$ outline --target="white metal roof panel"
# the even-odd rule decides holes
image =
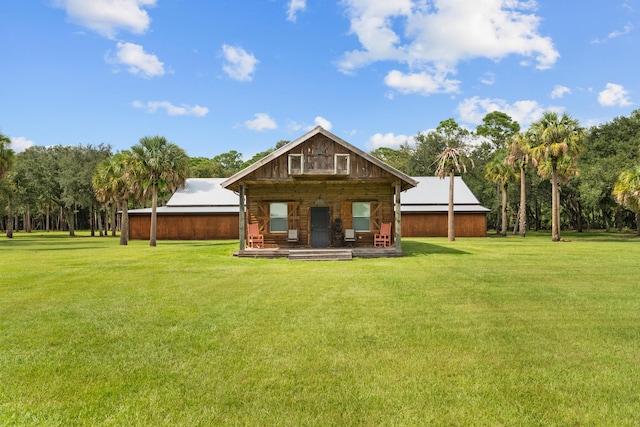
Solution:
[[[233,192],[222,187],[219,185],[225,178],[187,178],[185,187],[176,191],[167,203],[167,207],[176,207],[181,206],[185,207],[206,206],[236,206],[236,212],[239,205],[238,196]]]

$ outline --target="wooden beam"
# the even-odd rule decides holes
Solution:
[[[395,235],[395,245],[396,249],[400,251],[402,250],[401,243],[401,198],[402,184],[400,180],[397,180],[395,184]]]
[[[246,225],[245,212],[245,186],[242,184],[240,184],[239,189],[239,233],[240,251],[245,250],[245,229]]]

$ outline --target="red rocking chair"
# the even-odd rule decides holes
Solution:
[[[264,248],[264,235],[259,233],[259,227],[257,223],[249,223],[248,225],[247,240],[247,244],[248,248]]]
[[[391,223],[382,223],[381,225],[380,232],[374,235],[374,248],[391,248]]]

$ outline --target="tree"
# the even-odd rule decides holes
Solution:
[[[15,157],[15,153],[10,147],[11,143],[10,138],[1,133],[0,134],[0,181],[4,180],[9,170],[13,164]]]
[[[448,241],[455,241],[454,202],[454,177],[456,172],[461,174],[467,172],[467,163],[473,163],[466,150],[466,139],[468,132],[458,126],[458,125],[453,119],[449,119],[440,123],[437,132],[443,137],[447,144],[446,148],[437,156],[436,163],[437,167],[435,173],[441,180],[449,176],[448,224]]]
[[[613,195],[613,188],[621,172],[635,167],[640,160],[640,110],[636,110],[628,117],[617,117],[609,122],[591,128],[584,141],[585,152],[579,159],[580,175],[579,192],[581,201],[589,214],[588,219],[594,226],[610,230],[610,225],[618,206]]]
[[[636,232],[639,237],[640,235],[640,166],[636,166],[635,168],[626,170],[620,173],[613,190],[613,194],[617,202],[623,206],[631,210],[635,213],[636,223]]]
[[[485,174],[486,178],[499,185],[501,197],[501,235],[506,236],[507,232],[507,226],[508,222],[507,215],[508,208],[507,201],[507,189],[508,183],[514,179],[516,175],[513,166],[507,163],[506,160],[508,153],[506,149],[498,149],[494,154],[492,159],[487,165],[485,169]]]
[[[139,143],[131,148],[131,156],[132,166],[128,173],[127,179],[131,181],[135,189],[147,195],[151,192],[152,202],[152,208],[150,232],[150,246],[156,246],[157,215],[158,191],[163,189],[173,192],[178,188],[183,186],[189,174],[189,158],[184,150],[161,136],[148,136],[140,139]]]
[[[0,132],[0,189],[7,197],[8,204],[7,207],[8,215],[6,236],[9,238],[13,238],[13,225],[12,192],[12,188],[5,182],[7,175],[14,165],[15,159],[15,153],[10,147],[11,142],[9,138]]]
[[[128,209],[129,198],[132,196],[132,188],[127,181],[128,173],[128,168],[131,167],[131,152],[127,150],[118,153],[99,164],[93,177],[92,182],[95,193],[98,200],[104,203],[120,204],[122,208],[122,216],[120,240],[120,245],[128,245],[129,230]]]
[[[111,155],[111,148],[103,143],[96,147],[90,145],[84,146],[57,146],[59,164],[58,179],[62,192],[62,203],[66,211],[66,216],[70,237],[75,235],[75,214],[81,206],[89,210],[89,226],[93,235],[95,231],[93,217],[93,211],[96,205],[96,201],[92,185],[92,178],[99,163]]]
[[[512,137],[520,131],[520,127],[519,123],[515,121],[507,114],[499,111],[494,111],[487,114],[483,119],[483,124],[476,127],[476,131],[477,135],[485,137],[493,144],[493,149],[495,150],[507,148],[507,146]]]
[[[526,171],[527,167],[530,162],[530,144],[528,136],[521,133],[517,133],[512,138],[508,146],[508,154],[504,161],[508,164],[519,168],[520,188],[520,201],[518,213],[519,227],[519,233],[520,237],[525,237],[527,225],[526,218]]]
[[[408,170],[412,155],[412,151],[407,144],[403,144],[399,149],[395,149],[387,147],[380,147],[370,152],[371,155],[383,161],[387,164],[405,173],[410,173]]]
[[[564,112],[561,117],[555,112],[545,112],[542,118],[531,124],[530,129],[533,139],[531,154],[533,160],[539,165],[546,161],[550,162],[551,172],[550,176],[552,191],[552,241],[561,241],[560,230],[560,199],[558,173],[558,165],[561,159],[566,159],[574,163],[583,150],[581,141],[585,134],[578,121]]]

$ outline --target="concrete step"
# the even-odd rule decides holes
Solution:
[[[302,261],[349,261],[353,259],[353,252],[349,249],[316,250],[311,249],[309,250],[297,250],[289,252],[289,260]]]

